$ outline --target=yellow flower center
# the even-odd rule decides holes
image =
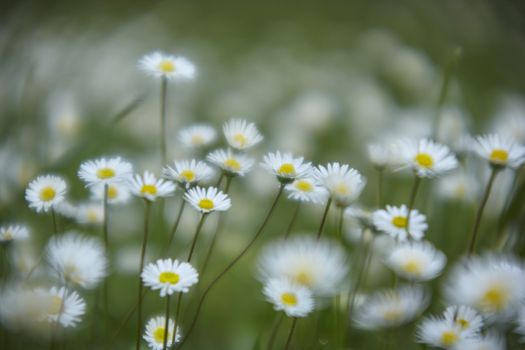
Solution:
[[[349,195],[350,193],[348,186],[344,183],[340,183],[333,187],[336,194],[344,196]]]
[[[214,203],[212,200],[204,198],[200,200],[198,206],[202,209],[206,210],[210,210],[214,208]]]
[[[398,228],[406,228],[407,226],[407,218],[403,216],[394,216],[392,219],[392,224]]]
[[[432,156],[427,153],[419,153],[415,156],[415,160],[418,165],[425,168],[430,168],[432,167],[434,162]]]
[[[452,331],[446,331],[442,333],[441,338],[441,344],[448,347],[453,345],[457,342],[458,338],[458,337],[456,333]]]
[[[224,166],[231,169],[235,171],[239,171],[241,167],[239,162],[235,159],[231,158],[224,160]]]
[[[5,231],[3,235],[3,239],[7,241],[8,240],[12,240],[13,238],[13,232],[9,230],[7,231]]]
[[[62,304],[62,298],[58,296],[54,295],[50,297],[50,300],[47,311],[50,315],[57,315],[61,312]]]
[[[383,318],[388,321],[395,321],[399,319],[401,315],[401,311],[398,309],[391,309],[383,312]]]
[[[188,169],[180,172],[179,178],[184,181],[191,182],[195,180],[196,176],[195,172],[193,170],[189,169]]]
[[[45,187],[41,189],[40,194],[40,199],[43,201],[50,201],[54,199],[56,194],[56,192],[54,188],[50,187]]]
[[[285,163],[281,165],[277,171],[280,175],[291,176],[295,175],[296,171],[294,165],[290,163]]]
[[[89,209],[87,212],[87,220],[91,223],[96,223],[98,219],[98,215],[97,211],[93,209]]]
[[[411,274],[420,275],[422,271],[422,267],[420,262],[416,260],[409,260],[404,264],[403,269],[404,271]]]
[[[297,305],[297,298],[295,294],[293,293],[286,292],[281,295],[281,302],[287,306],[293,306]]]
[[[107,179],[111,178],[115,176],[115,172],[114,169],[108,168],[101,168],[97,170],[96,175],[99,179]]]
[[[295,280],[298,283],[305,286],[311,286],[313,282],[312,274],[306,271],[301,271],[296,275]]]
[[[154,185],[148,184],[144,184],[140,190],[141,194],[146,195],[150,195],[155,196],[157,193],[157,187]]]
[[[158,68],[164,73],[170,73],[175,71],[175,65],[172,61],[168,60],[164,60],[160,62]]]
[[[238,143],[240,147],[244,147],[245,146],[247,142],[247,138],[244,134],[240,133],[238,133],[233,136],[233,140]]]
[[[509,155],[507,151],[502,149],[493,149],[489,157],[491,162],[500,163],[506,163],[508,159],[508,155]]]
[[[482,298],[481,302],[481,306],[489,310],[494,311],[499,311],[505,308],[507,304],[509,295],[508,291],[501,286],[497,285],[490,288],[485,292]]]
[[[162,272],[159,276],[159,282],[162,283],[176,284],[179,282],[180,278],[181,277],[177,274],[173,272],[169,271],[165,272]]]
[[[109,185],[107,194],[109,199],[113,199],[117,198],[118,194],[118,191],[117,187],[114,186],[110,186]]]
[[[313,184],[306,180],[300,180],[295,183],[295,187],[299,190],[305,192],[312,192],[313,190]]]
[[[165,335],[165,328],[163,327],[159,327],[155,329],[153,333],[153,337],[156,343],[161,344],[163,344],[164,339]]]
[[[463,330],[467,329],[470,325],[470,322],[464,319],[457,319],[456,322],[456,324],[460,326],[462,330]]]
[[[198,146],[203,144],[204,142],[204,138],[200,135],[192,135],[191,138],[191,144],[195,146]]]

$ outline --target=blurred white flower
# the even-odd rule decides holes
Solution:
[[[76,220],[81,224],[90,224],[90,225],[103,223],[104,219],[104,210],[103,206],[99,203],[85,203],[77,206],[76,209]]]
[[[229,145],[235,149],[240,150],[244,150],[250,148],[254,146],[263,140],[263,136],[259,132],[257,128],[254,123],[249,123],[243,119],[233,119],[224,124],[223,128],[223,132],[227,141]]]
[[[0,227],[0,245],[5,245],[9,244],[13,242],[26,241],[29,237],[29,231],[27,227],[22,225],[4,225]]]
[[[62,286],[61,288],[53,287],[47,291],[49,299],[47,311],[45,316],[48,321],[52,323],[58,322],[62,327],[75,327],[80,321],[86,310],[86,304],[76,291],[71,291]]]
[[[155,175],[149,171],[145,171],[143,175],[135,175],[130,181],[130,189],[131,193],[138,197],[152,202],[159,198],[163,198],[167,197],[172,196],[175,190],[175,186],[172,182],[161,179],[157,179]]]
[[[309,177],[303,177],[305,178],[296,179],[291,183],[285,186],[285,189],[288,193],[288,198],[298,201],[305,202],[320,203],[325,203],[328,197],[328,192],[323,186],[319,185],[317,181],[313,178]]]
[[[275,310],[285,312],[288,317],[306,317],[314,308],[314,302],[312,292],[307,287],[291,281],[285,278],[279,279],[271,279],[265,282],[263,292],[269,302],[273,304]]]
[[[254,159],[245,155],[240,153],[238,154],[234,153],[231,149],[225,150],[216,150],[207,155],[207,160],[219,168],[227,176],[243,176],[250,171],[254,163]]]
[[[326,167],[320,164],[314,171],[314,178],[318,181],[328,190],[331,198],[338,207],[347,207],[358,198],[366,184],[366,180],[359,172],[348,165],[335,162],[327,164]]]
[[[210,179],[214,175],[214,171],[206,163],[194,159],[190,160],[186,160],[174,161],[173,167],[167,165],[163,170],[164,177],[177,183],[182,188],[187,189]]]
[[[208,213],[216,211],[224,211],[228,210],[231,206],[231,201],[229,197],[221,191],[214,187],[204,188],[199,187],[195,187],[190,189],[185,193],[184,198],[188,203],[198,211],[204,213]]]
[[[86,161],[81,164],[78,173],[79,178],[86,182],[86,187],[103,184],[124,183],[132,176],[132,165],[120,157],[115,157],[113,158],[102,158]]]
[[[207,146],[213,142],[217,138],[217,133],[215,129],[211,126],[207,124],[196,124],[190,126],[183,129],[179,132],[178,137],[183,146],[189,148],[194,149],[198,149]]]
[[[525,147],[517,144],[507,139],[502,139],[499,135],[493,134],[482,136],[478,136],[473,147],[479,156],[487,160],[491,166],[498,168],[503,168],[508,167],[513,168],[517,168],[525,162]]]
[[[434,177],[452,170],[458,166],[457,160],[448,147],[442,144],[436,143],[428,139],[422,139],[418,141],[414,140],[404,140],[399,142],[397,150],[398,150],[403,161],[403,165],[412,169],[418,177]]]
[[[193,63],[184,57],[178,57],[162,53],[157,51],[148,54],[142,57],[139,61],[139,67],[148,74],[160,78],[165,78],[169,80],[190,80],[194,78],[196,73],[196,69]]]
[[[435,249],[432,243],[425,241],[415,242],[401,243],[394,247],[394,248],[387,257],[385,262],[387,266],[400,276],[412,281],[427,281],[436,278],[442,271],[446,263],[446,256],[440,251]]]
[[[127,183],[113,183],[108,185],[108,204],[124,204],[128,202],[131,197],[131,194]],[[91,193],[91,199],[101,201],[104,199],[104,184],[101,184],[90,187]]]
[[[478,179],[463,172],[455,172],[439,179],[435,190],[435,195],[448,200],[464,201],[469,202],[474,201],[477,197],[479,189],[479,184]]]
[[[150,319],[146,325],[145,333],[142,338],[147,342],[149,347],[154,350],[163,350],[164,339],[166,335],[165,324],[166,318],[163,316],[158,316]],[[168,322],[167,341],[167,348],[171,348],[174,344],[173,343],[173,335],[175,324],[173,320],[169,318]],[[179,342],[181,338],[180,329],[178,326],[177,328],[175,336],[175,343]]]
[[[305,163],[303,157],[294,158],[294,156],[290,153],[282,153],[278,151],[274,153],[267,153],[263,159],[265,162],[261,163],[262,167],[269,171],[276,176],[279,181],[284,184],[289,184],[295,179],[304,177],[310,175],[311,169],[311,163]]]

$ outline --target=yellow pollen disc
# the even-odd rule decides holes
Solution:
[[[415,260],[409,260],[404,264],[403,269],[406,272],[411,274],[420,275],[421,273],[422,267],[420,262]]]
[[[109,199],[113,199],[117,198],[118,194],[118,190],[117,187],[113,186],[109,186],[108,189],[108,193],[107,191],[108,197]]]
[[[181,179],[188,182],[191,182],[195,180],[195,172],[192,170],[188,169],[186,170],[182,170],[184,171],[180,172],[179,178],[183,178]]]
[[[292,293],[286,292],[281,295],[281,301],[287,306],[293,306],[297,305],[297,299],[296,295]]]
[[[343,183],[341,183],[337,185],[334,187],[335,194],[336,193],[340,195],[349,195],[350,193],[349,188]]]
[[[165,334],[165,330],[164,327],[160,327],[156,329],[155,329],[153,333],[153,337],[156,343],[161,344],[163,344]]]
[[[304,272],[300,272],[296,275],[295,280],[298,283],[305,286],[311,286],[313,281],[311,274],[303,271]]]
[[[401,314],[400,310],[396,309],[390,309],[392,310],[388,310],[384,311],[383,316],[384,319],[388,321],[395,321],[399,319],[401,315]]]
[[[406,228],[407,226],[407,218],[403,216],[394,216],[392,220],[392,224],[398,228]]]
[[[452,331],[446,331],[442,333],[441,338],[441,344],[448,347],[453,345],[457,342],[458,338],[458,337],[456,333]]]
[[[54,199],[56,194],[56,190],[51,187],[46,187],[40,190],[40,199],[43,201],[49,201]]]
[[[8,231],[4,232],[4,234],[3,239],[6,240],[12,240],[13,238],[13,233],[11,231]]]
[[[162,272],[159,276],[159,282],[162,283],[176,284],[179,282],[180,278],[180,276],[173,272],[170,271],[166,272]]]
[[[210,210],[214,208],[214,203],[212,200],[208,199],[204,198],[206,199],[201,199],[198,204],[201,209]]]
[[[456,320],[456,324],[458,324],[461,328],[461,329],[465,330],[466,329],[470,326],[470,322],[464,319],[458,319]]]
[[[432,167],[434,162],[432,156],[426,153],[419,153],[415,156],[415,160],[419,166],[426,168],[430,168]]]
[[[487,309],[493,311],[499,311],[505,308],[507,304],[508,298],[508,292],[499,286],[494,286],[486,291],[481,300],[481,305]]]
[[[304,180],[300,180],[295,183],[295,187],[299,190],[305,192],[309,192],[313,191],[313,185],[308,181]]]
[[[157,194],[157,189],[155,185],[148,184],[144,184],[141,189],[141,194],[144,194],[153,195],[153,196]]]
[[[109,168],[101,168],[97,170],[96,175],[99,179],[107,179],[111,178],[115,176],[115,172],[113,169]]]
[[[62,298],[58,296],[55,295],[50,297],[50,299],[51,299],[49,303],[47,312],[52,315],[57,315],[60,313],[62,306]]]
[[[192,135],[191,138],[191,144],[196,146],[201,145],[204,143],[204,138],[200,135]]]
[[[168,60],[164,60],[160,62],[158,68],[164,73],[170,73],[175,71],[175,66],[173,62]]]
[[[286,175],[290,176],[291,175],[295,175],[296,171],[294,165],[290,163],[285,163],[281,165],[277,171],[278,173],[282,175]]]
[[[491,153],[489,159],[490,157],[490,161],[497,163],[506,163],[508,159],[508,152],[502,149],[493,149]]]
[[[77,284],[81,284],[83,281],[80,274],[79,275],[78,270],[75,265],[71,264],[66,264],[64,268],[64,273],[66,280],[69,280]]]
[[[235,171],[239,171],[241,167],[239,162],[235,159],[231,158],[224,160],[224,166],[231,169]]]
[[[247,139],[245,135],[240,133],[233,135],[233,140],[239,144],[241,146],[239,147],[244,147],[246,145],[247,141]]]
[[[87,220],[92,223],[98,222],[97,221],[98,217],[97,212],[96,210],[89,210],[87,213]]]

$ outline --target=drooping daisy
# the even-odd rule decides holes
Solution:
[[[288,198],[298,201],[305,202],[319,203],[323,203],[327,200],[328,196],[328,192],[324,187],[320,186],[314,178],[308,177],[297,179],[292,182],[292,183],[285,186],[285,190],[289,193]]]
[[[165,325],[166,320],[164,316],[158,316],[150,319],[146,325],[145,333],[142,338],[147,342],[149,347],[154,350],[163,350],[164,338],[166,334]],[[171,317],[168,321],[167,348],[173,347],[173,335],[175,324]],[[177,327],[175,338],[175,343],[179,342],[181,338],[180,329],[181,328]]]
[[[385,262],[387,266],[400,276],[413,281],[427,281],[435,278],[441,273],[446,263],[446,256],[440,251],[435,249],[432,243],[425,241],[419,242],[410,242],[398,244],[388,255]]]
[[[507,139],[502,139],[499,135],[493,134],[482,136],[478,136],[473,147],[477,154],[488,161],[491,166],[498,168],[503,168],[508,167],[513,168],[517,168],[525,162],[525,147],[517,144]]]
[[[216,166],[220,168],[223,173],[227,176],[243,176],[249,171],[250,171],[254,163],[254,159],[243,154],[236,154],[230,149],[226,150],[217,150],[212,152],[207,156],[207,160]]]
[[[63,327],[74,327],[81,321],[81,317],[85,314],[86,304],[76,291],[71,291],[62,286],[59,290],[57,287],[52,287],[48,292],[49,298],[47,311],[45,316],[48,321],[54,323],[58,322]]]
[[[464,261],[455,267],[449,276],[448,282],[445,289],[446,298],[452,304],[471,306],[479,311],[485,316],[494,319],[507,319],[514,316],[518,307],[525,299],[525,270],[522,264],[512,258],[487,255],[482,257],[474,257]]]
[[[451,323],[459,325],[460,329],[463,331],[468,331],[474,333],[478,333],[484,325],[483,319],[479,313],[474,309],[467,306],[451,306],[447,307],[444,313],[444,319]]]
[[[193,63],[184,57],[180,57],[169,55],[158,51],[147,54],[139,60],[139,67],[148,74],[160,78],[165,78],[169,80],[189,80],[193,79],[196,73],[196,69]]]
[[[505,338],[493,332],[489,332],[489,333],[475,337],[471,337],[459,340],[454,348],[454,350],[504,350],[508,349],[505,342]]]
[[[190,189],[185,193],[184,198],[189,204],[197,210],[203,213],[209,213],[215,211],[224,211],[228,210],[231,206],[231,201],[228,195],[225,194],[221,191],[214,187],[205,188],[199,187],[195,187]]]
[[[113,183],[108,185],[108,204],[124,204],[128,202],[131,196],[131,194],[127,183]],[[102,184],[90,187],[91,193],[91,200],[97,200],[102,201],[104,198],[104,185]]]
[[[346,164],[341,164],[337,163],[330,163],[326,166],[319,165],[314,171],[314,176],[328,191],[335,204],[339,207],[347,207],[359,197],[366,183],[366,179],[356,170],[351,168]]]
[[[132,176],[132,165],[120,157],[114,157],[112,158],[102,158],[86,161],[81,164],[78,173],[79,178],[83,180],[86,184],[86,186],[103,185],[117,183],[124,183]]]
[[[103,206],[99,203],[84,203],[86,204],[81,204],[77,206],[76,216],[76,220],[81,224],[88,224],[90,225],[103,223],[104,219],[104,210]]]
[[[85,236],[74,232],[70,232],[59,236],[55,236],[51,238],[47,245],[46,250],[47,259],[53,271],[60,280],[67,281],[88,289],[94,288],[98,283],[102,279],[107,275],[108,262],[103,244],[97,238]]]
[[[414,286],[404,286],[394,289],[377,292],[365,298],[363,302],[358,305],[353,316],[356,327],[368,330],[376,330],[400,326],[413,320],[422,313],[427,306],[430,298],[422,286],[412,285]]]
[[[0,245],[6,245],[15,242],[27,240],[29,237],[29,231],[26,226],[18,225],[5,225],[0,228]]]
[[[264,280],[285,278],[311,289],[313,293],[324,296],[335,295],[340,289],[348,270],[348,265],[346,256],[343,249],[337,244],[328,240],[316,240],[314,237],[297,235],[295,237],[284,240],[280,240],[270,244],[263,251],[259,260],[258,265],[262,279]]]
[[[151,263],[146,266],[141,274],[141,277],[144,284],[154,290],[160,290],[160,296],[162,297],[173,294],[175,292],[188,292],[190,287],[198,282],[199,274],[192,265],[186,262],[179,262],[178,260],[166,259],[158,259],[155,263]]]
[[[463,339],[474,336],[469,332],[463,332],[461,326],[444,319],[434,317],[430,317],[423,320],[423,321],[418,327],[417,338],[419,342],[443,349],[451,349],[456,347]]]
[[[399,143],[398,146],[399,155],[405,165],[414,170],[415,174],[419,177],[434,177],[440,175],[456,168],[458,165],[457,159],[447,146],[434,142],[428,139],[422,139],[420,140],[405,140]]]
[[[252,147],[263,140],[263,136],[259,132],[257,128],[254,123],[249,123],[245,120],[241,119],[232,119],[226,123],[223,127],[223,132],[228,143],[231,147],[237,150],[244,150]]]
[[[291,153],[282,153],[278,151],[274,153],[270,152],[263,157],[264,162],[260,164],[266,169],[276,176],[279,181],[286,184],[291,183],[295,179],[310,175],[311,169],[311,163],[305,163],[303,157],[294,158]]]
[[[30,208],[34,209],[38,212],[46,212],[57,205],[64,200],[67,186],[65,181],[60,177],[52,175],[45,175],[43,176],[38,176],[37,178],[30,182],[25,192],[25,197],[29,204]]]
[[[374,167],[380,170],[385,168],[391,161],[390,149],[386,146],[382,144],[368,144],[368,157]]]
[[[372,216],[374,226],[379,230],[393,237],[400,241],[404,241],[409,237],[416,240],[422,239],[428,227],[425,215],[419,213],[416,209],[412,209],[410,213],[410,220],[407,219],[408,213],[408,208],[404,205],[398,207],[387,205],[385,209],[376,210]],[[407,226],[409,231],[407,233]]]
[[[312,293],[309,288],[284,278],[279,279],[271,279],[265,282],[263,293],[266,297],[268,301],[274,305],[274,309],[278,311],[284,311],[288,317],[306,317],[314,308],[314,302]]]
[[[214,174],[213,169],[209,167],[206,163],[193,159],[191,160],[187,160],[175,161],[173,167],[167,166],[163,169],[163,175],[168,179],[175,182],[180,186],[187,189],[203,182],[211,178]]]
[[[181,130],[178,135],[180,141],[184,147],[194,149],[198,149],[208,145],[212,143],[216,139],[217,133],[215,129],[211,126],[207,124],[196,124]]]
[[[175,186],[172,182],[161,179],[157,179],[155,175],[149,171],[145,171],[143,175],[141,176],[137,174],[130,181],[130,189],[131,193],[138,197],[142,198],[149,201],[154,201],[158,198],[164,198],[173,195],[175,190]]]

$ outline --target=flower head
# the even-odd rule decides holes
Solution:
[[[391,155],[390,149],[386,146],[382,144],[368,144],[368,157],[372,164],[378,169],[384,169],[391,161]]]
[[[276,176],[279,181],[287,184],[293,182],[294,179],[305,177],[311,172],[311,163],[305,163],[303,157],[296,158],[295,159],[291,153],[283,153],[279,152],[271,153],[271,152],[264,156],[262,166]]]
[[[330,163],[325,166],[319,165],[314,171],[314,176],[328,191],[337,206],[342,207],[347,207],[359,197],[366,183],[366,179],[356,170],[345,164],[334,163]]]
[[[29,203],[29,207],[34,209],[38,212],[46,212],[53,208],[63,201],[66,191],[66,182],[60,177],[52,175],[43,175],[45,176],[40,176],[30,182],[25,192],[25,198]]]
[[[128,202],[131,196],[131,194],[127,183],[112,183],[108,185],[108,204],[124,204]],[[90,187],[92,200],[103,201],[104,197],[105,185],[101,184],[99,185],[95,185]]]
[[[458,165],[457,159],[447,146],[434,142],[428,139],[423,139],[419,140],[406,140],[399,143],[398,148],[400,158],[403,159],[404,164],[414,170],[415,174],[419,177],[434,177],[440,175],[456,168]]]
[[[178,135],[179,139],[183,146],[187,148],[196,149],[201,148],[210,144],[215,140],[217,136],[217,132],[212,126],[205,124],[196,124],[181,130]]]
[[[328,196],[328,192],[323,186],[319,185],[315,179],[310,177],[303,177],[305,178],[295,179],[292,183],[285,186],[285,189],[288,193],[288,198],[298,201],[305,202],[319,203],[323,203],[327,200]]]
[[[144,199],[150,201],[154,201],[158,198],[162,198],[172,196],[175,190],[175,186],[172,182],[161,179],[157,179],[153,173],[146,171],[143,176],[137,175],[130,180],[130,191],[136,196]]]
[[[412,281],[425,281],[433,279],[441,273],[446,263],[446,256],[440,251],[435,249],[432,243],[425,241],[419,242],[410,242],[398,244],[388,255],[386,259],[387,266],[397,274]]]
[[[235,153],[230,149],[226,150],[216,150],[207,155],[207,160],[216,166],[220,168],[223,173],[228,176],[243,176],[249,171],[250,171],[254,163],[254,159],[243,154],[238,153],[238,154]]]
[[[491,134],[490,135],[478,136],[473,147],[477,154],[488,161],[491,166],[498,168],[503,168],[508,167],[513,168],[517,168],[525,162],[525,147],[519,145],[508,139],[502,139],[499,135]]]
[[[314,302],[312,292],[306,287],[297,283],[289,281],[288,279],[271,279],[265,282],[263,293],[266,297],[268,301],[274,305],[275,310],[285,312],[288,317],[306,317],[314,308]]]
[[[416,240],[422,239],[428,227],[425,216],[414,209],[411,210],[409,220],[408,217],[408,208],[404,205],[398,207],[387,205],[385,209],[376,210],[372,216],[372,220],[375,227],[379,230],[401,241],[405,240],[409,237]]]
[[[239,119],[232,119],[226,123],[223,127],[223,131],[226,139],[229,145],[235,149],[240,150],[244,150],[252,147],[257,144],[263,140],[263,136],[259,132],[256,127],[254,123],[249,123],[245,120]]]
[[[158,259],[155,263],[151,263],[146,266],[141,274],[141,278],[145,285],[155,290],[160,290],[160,296],[162,297],[173,294],[175,292],[180,292],[187,293],[190,287],[197,283],[199,275],[193,266],[186,262],[179,262],[178,260],[166,259]]]
[[[132,176],[132,165],[120,157],[115,157],[113,158],[101,158],[93,160],[89,160],[82,163],[78,172],[78,176],[85,182],[87,187],[102,184],[124,183]]]
[[[29,239],[29,231],[26,226],[18,225],[5,225],[0,227],[0,245],[6,245],[13,242],[23,241]]]
[[[195,209],[203,213],[209,213],[215,211],[224,211],[228,210],[231,206],[231,201],[229,197],[225,194],[214,187],[204,188],[200,187],[196,187],[190,189],[185,193],[184,198],[188,203],[192,205]]]
[[[196,73],[196,69],[193,63],[184,57],[179,57],[166,54],[157,51],[157,52],[150,53],[142,57],[139,62],[139,67],[148,74],[160,78],[165,78],[169,80],[189,80],[193,79]]]
[[[467,306],[450,306],[445,309],[444,315],[444,319],[451,323],[459,325],[462,331],[466,331],[476,333],[480,331],[484,324],[483,319],[479,313],[474,309]]]
[[[47,291],[49,299],[47,305],[48,305],[45,317],[48,321],[54,323],[58,322],[63,327],[74,327],[81,321],[81,317],[84,315],[86,308],[86,304],[76,291],[71,291],[62,286],[61,288],[53,287],[48,291]]]
[[[146,325],[145,333],[142,338],[147,342],[149,347],[154,350],[163,350],[164,339],[166,335],[165,324],[166,320],[164,316],[158,316],[150,319]],[[169,348],[173,345],[173,335],[175,324],[173,320],[169,318],[168,323],[167,348]],[[175,338],[175,343],[179,342],[181,338],[180,329],[181,328],[177,327]]]
[[[472,336],[472,334],[468,332],[463,332],[461,327],[457,324],[441,318],[430,317],[423,320],[423,321],[418,327],[417,338],[419,342],[431,345],[431,346],[446,349],[454,348],[464,339]]]
[[[194,159],[188,160],[175,161],[173,167],[167,166],[163,169],[163,175],[168,179],[177,183],[181,187],[187,189],[211,178],[214,174],[213,169],[209,167],[206,163]]]
[[[78,223],[83,224],[101,224],[104,220],[104,210],[103,206],[99,203],[84,203],[86,204],[81,204],[77,207],[75,216]]]

